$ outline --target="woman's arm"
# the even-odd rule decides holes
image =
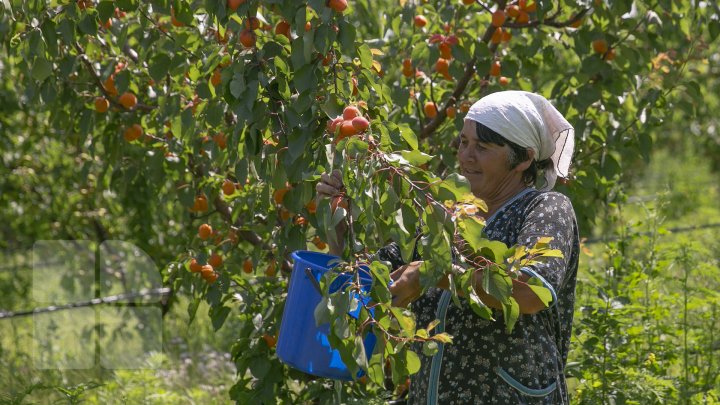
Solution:
[[[404,266],[403,266],[391,274],[391,278],[395,281],[388,287],[393,295],[393,305],[405,307],[421,295],[420,278],[420,268],[424,262],[416,261]],[[525,281],[530,278],[522,274],[518,280],[513,280],[513,291],[512,296],[518,302],[520,313],[525,314],[534,314],[546,308],[545,305],[537,296]],[[482,289],[482,271],[477,271],[473,278],[473,285],[476,292],[483,303],[491,308],[502,309],[500,302]],[[449,290],[449,279],[445,275],[436,286],[439,288]]]

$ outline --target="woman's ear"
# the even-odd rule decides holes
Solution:
[[[528,159],[516,165],[514,169],[517,170],[522,173],[523,172],[529,168],[535,157],[535,153],[533,149],[529,148],[525,149],[527,150]]]

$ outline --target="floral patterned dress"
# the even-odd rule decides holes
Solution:
[[[483,320],[467,306],[459,308],[453,304],[448,291],[432,288],[411,305],[419,324],[423,326],[436,319],[440,320],[439,331],[443,330],[453,336],[453,344],[441,345],[439,352],[431,357],[421,355],[421,370],[412,376],[408,404],[569,404],[564,372],[569,348],[574,307],[576,278],[579,253],[579,235],[574,211],[568,197],[556,192],[540,192],[534,189],[526,189],[509,201],[486,222],[485,232],[489,239],[501,241],[508,245],[522,244],[532,246],[539,237],[552,236],[551,248],[562,250],[563,257],[550,259],[529,269],[546,281],[552,288],[557,299],[550,307],[533,315],[521,315],[510,335],[505,330],[502,311],[494,311],[495,321]],[[396,268],[404,264],[397,247],[391,244],[377,252],[377,259],[389,261]]]

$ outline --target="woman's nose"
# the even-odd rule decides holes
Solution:
[[[462,162],[464,162],[473,161],[474,159],[471,152],[467,147],[463,148],[461,147],[458,151],[458,160]]]

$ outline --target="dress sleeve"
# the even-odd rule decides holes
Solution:
[[[553,237],[549,247],[562,251],[563,257],[559,258],[548,258],[537,264],[528,267],[539,275],[557,291],[563,286],[571,259],[576,254],[578,234],[574,210],[569,200],[565,195],[554,192],[540,194],[535,204],[531,204],[524,220],[517,242],[528,247],[533,246],[540,237]]]

